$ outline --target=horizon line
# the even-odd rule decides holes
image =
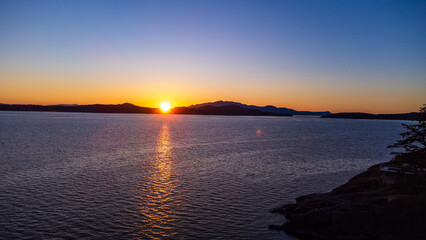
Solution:
[[[241,102],[230,101],[224,100],[218,100],[216,101],[212,101],[192,104],[185,106],[172,106],[171,110],[172,109],[177,108],[185,108],[196,105],[214,103],[221,102],[230,103],[241,104],[249,106],[262,107],[267,107],[269,106],[277,108],[283,108],[291,110],[298,112],[328,112],[332,114],[341,113],[357,113],[378,114],[376,115],[383,114],[396,114],[417,113],[414,111],[409,112],[387,113],[376,113],[356,111],[348,111],[334,112],[327,110],[317,111],[319,110],[297,110],[285,107],[280,107],[273,105],[269,104],[267,105],[263,105],[245,104]],[[147,108],[154,109],[160,109],[160,107],[150,107],[138,105],[130,102],[114,103],[100,103],[80,104],[74,103],[70,104],[66,103],[56,104],[44,104],[22,103],[8,103],[0,102],[0,105],[25,105],[48,106],[54,106],[71,107],[76,106],[99,105],[119,105],[130,104],[137,107]]]

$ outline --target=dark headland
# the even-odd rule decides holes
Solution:
[[[379,114],[359,113],[338,113],[322,116],[320,117],[325,118],[336,118],[357,119],[371,119],[392,120],[418,120],[419,118],[419,114],[415,112],[411,112],[413,113],[390,114]]]
[[[296,199],[296,203],[287,204],[272,211],[284,214],[288,220],[284,225],[270,227],[282,230],[301,239],[426,239],[426,154],[408,154],[396,158],[389,162],[372,166],[366,171],[354,177],[347,183],[334,189],[328,193],[313,194],[300,197]]]

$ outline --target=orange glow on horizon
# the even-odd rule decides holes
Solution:
[[[141,83],[134,79],[151,79],[148,77],[127,76],[126,84],[116,84],[117,76],[104,76],[100,81],[100,76],[68,75],[61,72],[55,73],[0,71],[0,103],[9,104],[35,104],[39,105],[72,104],[86,105],[91,104],[120,104],[128,102],[143,107],[158,108],[165,99],[173,102],[173,106],[186,106],[219,100],[240,102],[244,104],[261,106],[270,105],[289,108],[299,111],[359,112],[376,113],[399,113],[416,112],[425,101],[423,84],[408,86],[394,86],[386,92],[382,92],[382,85],[349,85],[329,87],[325,84],[314,84],[299,86],[290,80],[285,87],[278,83],[273,87],[255,82],[237,86],[230,79],[225,88],[209,78],[200,76],[200,79],[207,80],[203,84],[190,80],[186,80],[181,76],[156,76],[151,80]],[[57,79],[62,79],[59,83]]]

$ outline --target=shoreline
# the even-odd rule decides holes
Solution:
[[[285,215],[288,221],[281,225],[271,225],[270,229],[282,230],[301,239],[426,239],[426,181],[426,154],[405,154],[394,158],[390,161],[372,166],[367,170],[357,175],[344,184],[327,193],[310,194],[296,198],[296,203],[289,204],[276,208],[271,212]]]

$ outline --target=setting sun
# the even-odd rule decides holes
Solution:
[[[161,110],[164,112],[168,112],[170,110],[171,106],[169,102],[162,102],[160,106]]]

